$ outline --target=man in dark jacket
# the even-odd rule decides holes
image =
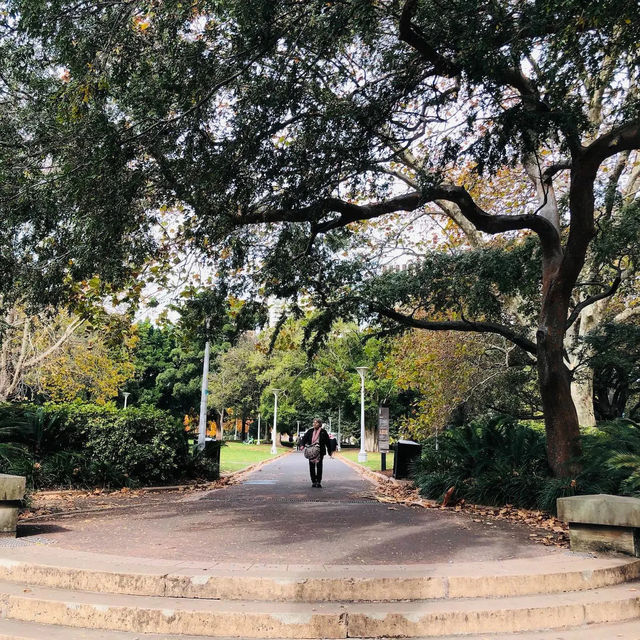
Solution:
[[[317,456],[309,460],[309,464],[312,487],[317,488],[321,488],[322,473],[323,467],[323,457],[327,455],[331,456],[331,451],[329,437],[326,431],[322,426],[322,421],[318,418],[313,419],[313,427],[307,430],[300,441],[303,448],[315,444],[319,444],[319,452]]]

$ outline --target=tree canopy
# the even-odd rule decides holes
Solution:
[[[7,160],[3,202],[21,231],[16,235],[36,254],[45,253],[52,268],[48,286],[95,271],[120,286],[142,257],[162,254],[163,244],[153,232],[160,212],[169,212],[183,247],[195,247],[215,264],[221,279],[251,276],[254,290],[298,302],[302,294],[327,311],[308,331],[326,329],[337,314],[427,329],[490,332],[510,340],[536,361],[551,465],[557,476],[567,472],[580,450],[578,415],[571,397],[572,364],[566,356],[566,333],[589,307],[615,293],[636,259],[607,228],[616,211],[635,207],[636,151],[640,146],[637,3],[630,0],[579,1],[454,0],[445,4],[431,0],[240,1],[78,3],[74,0],[10,0],[5,28],[10,73],[4,83],[14,105],[35,117],[25,130],[7,122],[13,156]],[[384,230],[432,232],[424,217],[436,216],[457,226],[464,244],[436,254],[422,249],[414,268],[401,274],[381,272],[390,248]],[[605,237],[613,241],[598,263],[594,242]],[[508,169],[513,188],[505,194],[499,176]]]

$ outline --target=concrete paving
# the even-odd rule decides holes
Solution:
[[[528,527],[496,521],[477,522],[464,513],[380,503],[373,499],[373,485],[338,459],[325,458],[323,488],[311,488],[307,462],[299,451],[279,458],[248,475],[241,484],[188,496],[169,494],[161,504],[55,517],[45,520],[25,521],[18,525],[19,541],[26,543],[31,539],[55,544],[59,548],[131,557],[227,563],[342,565],[380,565],[450,563],[544,557],[565,553],[531,541]]]

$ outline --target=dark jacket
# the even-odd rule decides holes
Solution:
[[[331,455],[331,451],[329,438],[328,434],[325,429],[321,427],[320,434],[318,442],[320,443],[320,456],[322,457],[327,454]],[[312,444],[313,428],[309,428],[302,437],[300,441],[300,445],[303,446]]]

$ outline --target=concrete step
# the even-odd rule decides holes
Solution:
[[[11,550],[3,549],[0,558],[0,581],[104,593],[234,600],[256,600],[289,602],[340,601],[392,601],[471,597],[491,597],[580,591],[618,584],[640,578],[640,560],[624,558],[598,558],[565,552],[545,557],[508,560],[500,563],[484,562],[458,564],[357,566],[310,565],[254,565],[177,562],[118,557],[48,548]]]
[[[273,638],[329,638],[434,637],[461,634],[502,634],[549,629],[569,629],[591,624],[620,623],[640,618],[640,582],[572,593],[491,598],[444,599],[404,602],[349,603],[286,603],[247,601],[228,601],[64,591],[45,587],[0,583],[4,617],[11,620],[104,630],[212,637]]]
[[[45,625],[34,623],[20,622],[0,619],[0,640],[82,640],[206,640],[204,636],[166,635],[84,629],[76,629],[54,625]],[[511,634],[495,634],[443,636],[433,636],[428,640],[640,640],[640,624],[636,621],[631,622],[597,625],[585,625],[571,631],[546,631]],[[239,640],[236,638],[219,638],[215,640]],[[387,638],[380,638],[377,640],[390,640]],[[413,640],[427,640],[423,638]],[[352,640],[365,640],[355,638]]]

